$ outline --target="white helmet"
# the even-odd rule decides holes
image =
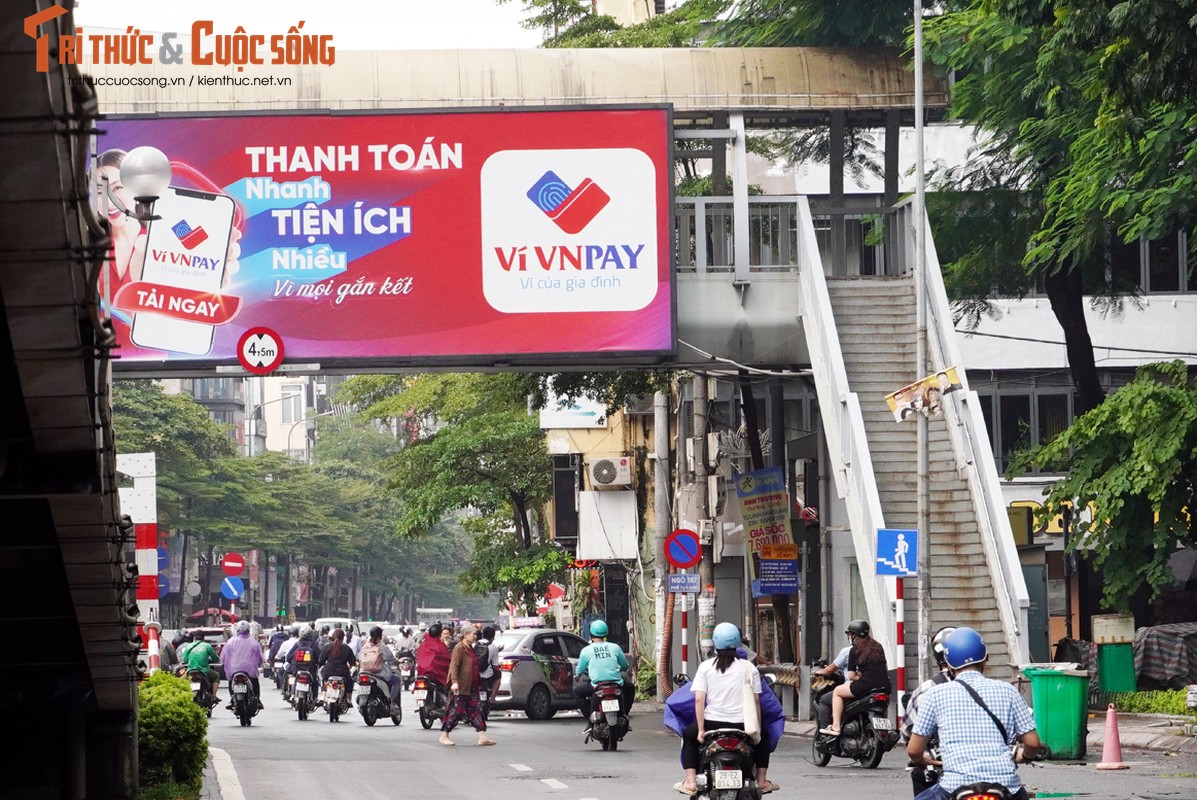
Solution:
[[[241,634],[243,633],[248,634],[251,628],[249,621],[244,619],[237,622],[234,627],[234,633]]]
[[[425,631],[427,628],[427,624],[424,622],[420,622],[418,625],[420,631]]]

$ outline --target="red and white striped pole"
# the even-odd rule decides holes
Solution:
[[[681,617],[681,663],[682,673],[688,675],[688,605],[689,595],[683,594]]]
[[[902,575],[897,575],[895,579],[895,611],[896,629],[895,652],[896,665],[897,709],[899,720],[904,714],[903,696],[906,688],[905,663],[904,597],[904,584]]]
[[[160,621],[159,611],[158,552],[159,534],[156,501],[156,458],[154,452],[117,455],[117,471],[132,479],[133,486],[119,488],[120,511],[129,516],[135,527],[135,561],[138,571],[136,602],[139,609],[138,632],[143,642],[147,640],[146,623]]]
[[[147,652],[148,658],[148,674],[153,674],[161,669],[159,636],[161,625],[157,622],[149,622],[145,624],[144,628],[148,636]]]

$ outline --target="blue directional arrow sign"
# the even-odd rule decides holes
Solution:
[[[877,529],[877,551],[876,574],[909,577],[917,575],[918,550],[918,531],[906,529]]]
[[[221,584],[221,592],[224,597],[231,600],[235,600],[240,598],[244,591],[244,583],[241,578],[234,576],[226,576]]]
[[[160,599],[163,598],[170,593],[170,581],[168,576],[163,574],[159,574],[158,579],[158,594]]]
[[[157,555],[158,571],[163,572],[167,569],[169,562],[169,551],[164,547],[157,547]]]

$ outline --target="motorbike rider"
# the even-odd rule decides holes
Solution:
[[[406,627],[402,627],[399,632],[398,636],[394,637],[393,643],[394,647],[394,651],[396,655],[404,651],[410,651],[414,653],[415,641],[411,634],[410,628]]]
[[[417,668],[418,674],[431,678],[442,686],[447,686],[448,673],[451,656],[450,651],[442,639],[442,626],[439,622],[435,622],[427,628],[426,634],[417,651]]]
[[[849,644],[839,651],[831,663],[812,671],[812,676],[818,676],[830,679],[834,682],[843,682],[843,676],[847,669],[848,662],[853,646]],[[826,691],[818,697],[818,722],[820,728],[825,727],[829,724],[832,717],[832,691]]]
[[[955,627],[942,627],[934,635],[932,641],[932,651],[935,662],[939,670],[934,676],[925,681],[917,687],[906,702],[905,712],[901,722],[901,730],[904,742],[908,745],[919,713],[919,706],[924,695],[931,689],[952,679],[952,674],[945,660],[943,642],[947,635],[954,631]],[[937,776],[927,773],[925,764],[910,762],[914,797],[935,783]]]
[[[930,689],[922,699],[907,749],[911,763],[925,764],[928,738],[938,733],[943,769],[939,781],[918,795],[916,800],[944,800],[962,786],[982,781],[1004,785],[1017,800],[1027,800],[1028,795],[1017,774],[1016,761],[1021,759],[1023,750],[1037,754],[1041,746],[1032,713],[1016,689],[1009,684],[984,677],[983,670],[988,657],[985,642],[975,629],[960,626],[943,638],[944,660],[954,674],[954,680]],[[1015,757],[1011,755],[1010,746],[1016,740],[1022,745]]]
[[[875,690],[890,687],[888,668],[883,647],[871,637],[869,623],[861,618],[850,622],[845,631],[852,644],[845,675],[848,681],[836,687],[832,693],[832,719],[830,727],[823,728],[818,732],[839,737],[845,701],[858,699]]]
[[[395,704],[399,702],[397,698],[402,685],[402,678],[397,671],[398,660],[387,644],[383,640],[383,631],[381,626],[375,625],[369,629],[369,638],[362,648],[361,656],[362,671],[376,675],[386,680],[388,684],[391,702]],[[373,651],[376,646],[379,650],[378,656],[381,660],[380,665],[373,655]]]
[[[338,676],[342,678],[346,687],[350,686],[353,667],[357,665],[357,659],[351,647],[345,643],[345,633],[343,629],[338,628],[331,633],[329,643],[320,650],[317,659],[317,665],[320,669],[320,674],[323,682],[334,676]]]
[[[613,682],[619,684],[622,690],[621,713],[627,716],[634,698],[634,688],[630,681],[624,681],[624,671],[629,669],[629,662],[619,644],[607,641],[609,630],[606,621],[599,619],[590,623],[591,643],[582,649],[576,666],[574,694],[581,710],[586,731],[590,730],[591,701],[595,685],[601,682]]]
[[[287,629],[279,625],[272,634],[268,642],[268,660],[272,663],[275,661],[279,650],[283,643],[287,641],[290,635]]]
[[[331,631],[330,626],[326,624],[321,627],[317,645],[321,652],[331,641]]]
[[[215,648],[200,636],[184,647],[180,655],[181,662],[186,665],[188,671],[197,671],[203,673],[207,678],[210,684],[213,704],[219,702],[218,694],[220,681],[220,674],[216,666],[220,661]]]
[[[221,661],[224,671],[229,680],[238,672],[244,672],[249,675],[259,710],[263,708],[258,670],[263,660],[261,646],[251,635],[250,621],[242,620],[235,624],[233,637],[222,648]],[[234,708],[232,696],[226,707],[230,710]]]
[[[317,676],[317,661],[320,653],[316,650],[316,637],[314,629],[310,626],[304,626],[301,631],[298,640],[287,655],[287,671],[292,675],[297,675],[301,671],[306,671],[310,673],[314,682]]]
[[[745,669],[751,689],[756,696],[756,713],[760,719],[760,696],[762,683],[759,671],[749,660],[737,657],[736,651],[742,642],[738,627],[728,622],[721,622],[714,629],[712,638],[716,653],[714,657],[699,664],[692,682],[696,719],[683,731],[682,762],[685,779],[672,787],[680,793],[691,795],[696,793],[696,781],[701,741],[707,731],[723,728],[745,730],[745,713],[742,687],[745,682]],[[757,784],[762,793],[774,791],[777,787],[766,778],[771,750],[767,747],[753,747]]]

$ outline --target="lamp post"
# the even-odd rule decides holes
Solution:
[[[296,426],[314,419],[327,416],[337,413],[336,409],[322,412],[306,417],[291,424],[286,438],[287,450],[290,452],[291,437]],[[307,456],[308,447],[305,443],[305,463],[310,460]],[[305,436],[305,442],[307,441]]]
[[[291,399],[301,395],[289,394],[284,394],[279,397],[266,401],[258,403],[252,406],[252,413],[246,415],[247,421],[251,421],[255,423],[253,432],[249,438],[248,449],[247,455],[252,458],[255,454],[254,441],[257,437],[257,415],[265,406]]]
[[[160,150],[151,146],[139,146],[126,153],[120,163],[119,175],[122,186],[132,194],[135,204],[132,210],[126,207],[112,191],[110,177],[97,169],[96,174],[101,188],[100,201],[102,220],[107,224],[110,207],[114,207],[124,215],[140,222],[147,222],[160,218],[153,215],[153,205],[169,185],[173,175],[169,160]],[[111,315],[111,280],[108,270],[103,270],[103,313]]]

